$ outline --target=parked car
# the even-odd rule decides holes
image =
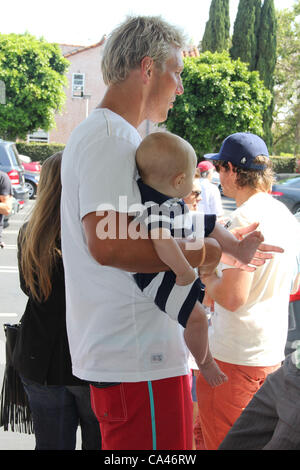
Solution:
[[[285,354],[288,355],[296,349],[297,345],[300,341],[300,288],[296,293],[290,296],[289,311],[289,321],[287,341],[285,349]]]
[[[271,194],[277,199],[286,205],[294,215],[300,208],[300,176],[296,175],[282,179],[276,182],[272,187]]]
[[[36,194],[40,176],[41,166],[40,162],[32,161],[30,157],[23,155],[19,154],[19,158],[24,169],[25,185],[29,192],[29,199],[33,199]]]
[[[300,287],[295,294],[290,294],[289,311],[289,315],[288,332],[286,345],[285,350],[285,354],[287,355],[291,353],[296,349],[297,345],[297,341],[300,341]],[[295,216],[300,224],[300,209],[296,212]]]
[[[18,202],[21,209],[29,198],[29,192],[25,185],[24,169],[19,159],[19,155],[16,147],[14,143],[6,141],[0,139],[0,170],[6,172],[10,178],[13,190],[13,195]]]

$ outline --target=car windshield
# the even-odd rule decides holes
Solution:
[[[298,176],[296,177],[288,178],[280,181],[279,183],[284,185],[287,186],[298,188],[300,189],[300,176]]]

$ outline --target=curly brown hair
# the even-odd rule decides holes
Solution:
[[[254,160],[254,164],[264,164],[265,166],[264,170],[248,169],[244,169],[233,165],[233,170],[237,175],[236,183],[239,187],[243,187],[248,186],[254,189],[257,189],[266,192],[270,192],[271,188],[275,181],[275,174],[272,167],[272,162],[268,157],[264,156],[257,156]],[[221,167],[225,169],[225,171],[229,171],[229,166],[227,161],[222,160],[214,161],[215,169],[219,172]]]

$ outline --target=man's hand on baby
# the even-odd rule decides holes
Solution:
[[[197,275],[194,269],[191,266],[191,268],[184,272],[183,274],[179,275],[176,276],[176,284],[180,286],[184,286],[190,284],[196,279]]]
[[[216,268],[219,264],[222,253],[221,248],[219,244],[215,239],[211,238],[206,238],[204,242],[205,244],[205,258],[202,263],[198,268],[200,278],[203,276],[208,276],[214,273]]]

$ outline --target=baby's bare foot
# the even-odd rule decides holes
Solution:
[[[206,365],[205,363],[200,366],[199,369],[204,378],[212,388],[220,385],[227,381],[228,377],[221,370],[217,364],[213,359],[212,361],[209,361]]]

